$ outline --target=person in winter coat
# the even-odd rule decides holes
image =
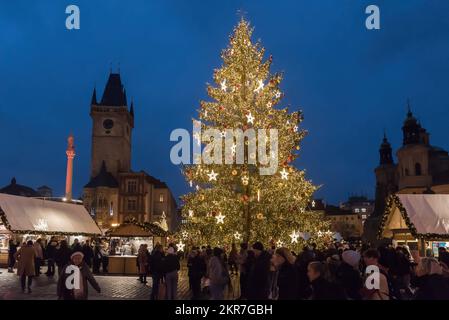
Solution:
[[[362,278],[358,268],[360,263],[361,255],[357,251],[351,250],[347,250],[342,253],[342,262],[338,268],[336,274],[336,279],[338,283],[342,286],[346,294],[347,298],[354,300],[361,300],[360,290],[363,288]]]
[[[298,280],[297,269],[295,266],[295,262],[296,258],[292,254],[287,248],[278,248],[273,256],[272,260],[274,264],[278,271],[277,281],[278,291],[278,300],[298,300]]]
[[[94,250],[93,263],[93,273],[96,274],[100,273],[100,267],[102,260],[103,257],[100,243],[97,241],[95,244]]]
[[[55,255],[55,261],[58,268],[58,274],[60,275],[63,269],[70,261],[70,257],[72,253],[71,249],[69,248],[66,240],[62,240],[60,243],[59,248],[56,250]]]
[[[414,300],[449,300],[449,283],[447,278],[442,275],[442,269],[438,261],[434,258],[422,258],[416,268],[416,278],[411,281],[418,289],[415,295]]]
[[[157,244],[154,249],[151,255],[150,260],[150,273],[152,277],[152,283],[151,300],[157,300],[159,292],[159,286],[164,274],[164,267],[163,262],[164,256],[163,249],[161,244]]]
[[[79,239],[75,238],[74,241],[74,242],[71,247],[72,252],[78,252],[76,251],[82,252],[83,250],[81,249],[83,249],[80,243],[79,244]]]
[[[230,251],[228,260],[229,270],[232,276],[233,274],[237,275],[238,273],[237,263],[238,261],[238,252],[235,243],[232,243],[231,251]]]
[[[364,286],[361,291],[362,299],[367,300],[390,300],[390,288],[388,279],[386,274],[382,271],[381,266],[379,262],[380,256],[379,251],[375,249],[369,249],[363,253],[363,259],[366,267],[373,266],[379,268],[379,289],[371,289]]]
[[[145,284],[147,283],[146,276],[147,278],[148,268],[149,262],[147,245],[145,244],[141,244],[138,251],[137,259],[138,263],[138,267],[139,279],[141,283]]]
[[[40,270],[42,263],[44,259],[44,253],[42,244],[42,240],[40,238],[38,239],[37,239],[33,246],[35,250],[35,276],[40,276],[41,272]]]
[[[52,237],[46,248],[46,253],[48,268],[46,274],[48,276],[53,276],[55,273],[55,257],[58,243],[55,237]]]
[[[308,298],[311,300],[344,300],[345,296],[344,291],[338,285],[330,283],[324,276],[325,272],[325,265],[321,262],[315,261],[309,263],[308,268],[308,276],[312,290],[312,295]]]
[[[164,271],[167,291],[166,292],[167,297],[165,298],[168,300],[177,300],[178,273],[180,269],[180,265],[178,256],[176,255],[174,247],[169,247],[167,250],[167,254],[164,260]]]
[[[311,294],[311,290],[309,280],[307,275],[309,263],[314,260],[314,256],[313,252],[306,247],[304,247],[302,251],[296,260],[295,264],[297,269],[298,277],[298,298],[303,300],[308,298]]]
[[[201,281],[202,277],[206,274],[206,264],[203,257],[199,256],[199,247],[193,247],[192,250],[191,255],[188,260],[187,266],[188,270],[189,281],[192,292],[192,300],[196,300],[200,299],[201,291]]]
[[[85,243],[82,247],[82,252],[84,256],[84,261],[90,269],[92,266],[92,260],[94,256],[94,252],[90,244],[90,241],[88,240],[87,239]]]
[[[247,291],[248,289],[247,296],[248,300],[267,300],[269,296],[270,292],[270,277],[271,256],[265,251],[262,242],[255,242],[252,247],[254,252],[255,258],[254,264],[249,272],[248,278]]]
[[[68,300],[88,300],[88,283],[99,293],[101,292],[101,288],[96,281],[87,265],[83,260],[84,256],[82,252],[76,251],[71,255],[70,259],[70,263],[64,267],[58,280],[57,289],[57,294],[59,299]],[[74,278],[73,283],[73,287],[68,287],[66,282],[73,272],[67,269],[70,267],[79,268],[79,282],[75,283],[76,277]]]
[[[210,290],[211,300],[224,300],[224,291],[227,284],[229,284],[229,274],[224,261],[224,252],[221,248],[215,247],[213,250],[213,255],[210,259],[208,263],[207,273],[210,281]]]
[[[18,260],[18,268],[17,273],[20,277],[21,287],[23,292],[25,292],[25,287],[27,284],[28,293],[31,293],[32,280],[35,275],[36,269],[34,263],[35,263],[36,253],[35,249],[31,240],[29,240],[26,245],[22,245],[22,247],[17,251],[15,255],[15,259]]]
[[[13,273],[14,266],[16,261],[15,256],[16,251],[17,253],[17,248],[19,245],[19,243],[18,242],[14,242],[14,240],[10,239],[12,240],[9,240],[8,259],[8,271],[9,273]]]

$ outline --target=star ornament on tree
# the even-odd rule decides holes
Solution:
[[[255,119],[251,112],[250,113],[246,115],[247,119],[247,123],[249,123],[253,124]]]
[[[282,168],[284,169],[280,172],[281,176],[281,179],[284,180],[288,180],[288,174],[289,176],[288,170],[287,172],[285,168]]]
[[[296,132],[294,133],[298,132],[298,128],[299,129],[297,125],[296,124],[293,128],[293,132]]]
[[[224,220],[225,216],[220,212],[220,214],[219,215],[215,217],[217,221],[215,222],[218,224],[224,224]]]
[[[184,251],[185,245],[181,240],[177,245],[179,251]]]
[[[221,83],[221,89],[222,91],[226,91],[227,90],[226,79],[224,79]]]
[[[263,90],[264,86],[263,80],[259,80],[258,82],[258,86],[257,87],[254,91],[254,92],[258,93]]]
[[[213,169],[209,174],[207,174],[209,178],[209,181],[217,181],[217,179],[218,173],[215,173]]]
[[[293,234],[288,235],[291,237],[291,243],[298,243],[299,233],[294,230],[292,233]]]
[[[237,240],[240,240],[241,239],[241,235],[237,230],[234,234],[234,238]]]
[[[189,217],[193,217],[194,215],[194,211],[190,209],[191,210],[188,210]]]
[[[279,239],[276,243],[276,247],[280,248],[284,246],[284,242],[283,242],[280,240]]]

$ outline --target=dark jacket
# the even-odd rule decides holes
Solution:
[[[45,251],[45,255],[47,259],[49,259],[54,260],[55,258],[56,253],[57,249],[56,250],[57,244],[57,242],[55,241],[51,241],[47,246]]]
[[[338,285],[330,283],[322,277],[320,277],[311,282],[312,294],[310,297],[310,300],[344,300],[345,296],[344,291]]]
[[[174,254],[169,254],[165,256],[163,263],[163,268],[164,274],[180,270],[180,265],[178,256]]]
[[[338,267],[336,276],[338,284],[341,285],[346,295],[349,299],[356,300],[361,300],[360,290],[361,290],[363,286],[362,279],[360,273],[347,263],[342,262],[340,266]]]
[[[82,252],[84,255],[84,261],[88,262],[91,261],[94,256],[94,252],[91,246],[86,244],[82,246]]]
[[[70,257],[72,253],[71,249],[67,247],[61,247],[55,251],[55,261],[58,267],[61,268],[68,264],[70,261]]]
[[[151,255],[149,263],[150,271],[149,269],[150,274],[157,275],[162,275],[164,271],[163,260],[164,256],[162,252],[158,251],[154,251]]]
[[[448,279],[441,275],[434,274],[432,275],[427,275],[419,277],[413,279],[413,284],[419,288],[414,298],[416,300],[449,300],[449,284]]]
[[[291,264],[287,261],[282,264],[278,271],[277,286],[278,284],[278,300],[297,300],[299,295],[298,284],[298,274],[296,266]]]
[[[271,257],[267,251],[263,251],[259,256],[260,257],[256,257],[248,275],[248,280],[247,287],[248,291],[247,296],[249,300],[267,300],[270,292],[269,272],[270,274]]]
[[[188,265],[188,276],[194,278],[202,278],[206,273],[206,264],[203,258],[198,255],[190,258],[189,257],[187,267]]]
[[[101,289],[92,274],[89,268],[84,261],[80,268],[80,273],[82,284],[82,293],[80,297],[75,297],[75,293],[73,289],[67,289],[66,284],[66,280],[70,274],[66,274],[66,269],[70,264],[66,265],[63,270],[59,278],[57,288],[57,294],[60,299],[67,300],[88,300],[88,281],[97,292],[101,292]]]

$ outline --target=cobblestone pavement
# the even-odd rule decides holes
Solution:
[[[148,300],[151,293],[151,278],[148,278],[148,284],[144,285],[137,280],[137,276],[106,276],[94,275],[102,290],[99,295],[89,284],[89,300]],[[32,293],[22,293],[18,276],[14,273],[8,273],[6,269],[0,269],[0,300],[57,300],[56,291],[57,276],[50,278],[43,274],[33,279],[32,289]],[[180,273],[178,288],[178,300],[190,299],[191,295],[189,288],[187,273],[184,267]],[[238,296],[238,279],[233,276],[233,290],[226,290],[226,299],[236,299]]]

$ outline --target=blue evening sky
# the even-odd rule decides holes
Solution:
[[[291,105],[292,110],[302,108],[306,116],[302,127],[310,131],[303,144],[302,154],[295,165],[307,169],[307,175],[314,183],[324,185],[317,195],[333,203],[345,200],[350,193],[365,193],[372,197],[375,183],[373,170],[378,163],[378,148],[385,128],[394,148],[399,148],[401,141],[401,128],[406,112],[406,99],[410,98],[413,110],[431,134],[431,143],[448,149],[449,86],[449,0],[365,1],[348,0],[210,1],[199,0],[61,1],[48,0],[32,1],[19,0],[0,2],[0,140],[0,186],[7,185],[13,175],[19,183],[35,187],[45,184],[53,188],[56,196],[64,193],[66,157],[65,152],[67,134],[73,129],[76,146],[74,193],[78,196],[89,179],[91,122],[89,115],[90,99],[94,85],[101,95],[112,61],[114,70],[119,63],[128,98],[134,97],[136,118],[133,142],[133,170],[144,170],[169,184],[177,197],[188,189],[178,168],[170,163],[170,132],[176,128],[191,128],[191,118],[196,117],[200,99],[206,99],[206,82],[211,82],[213,69],[221,65],[220,51],[228,45],[228,37],[239,18],[236,11],[243,10],[255,29],[254,37],[261,40],[268,53],[274,56],[272,71],[283,71],[285,75],[282,87],[286,95],[282,105]],[[378,4],[381,11],[381,30],[369,31],[365,28],[365,7],[370,4]],[[77,4],[81,11],[81,30],[70,31],[65,28],[65,7],[70,4]]]

